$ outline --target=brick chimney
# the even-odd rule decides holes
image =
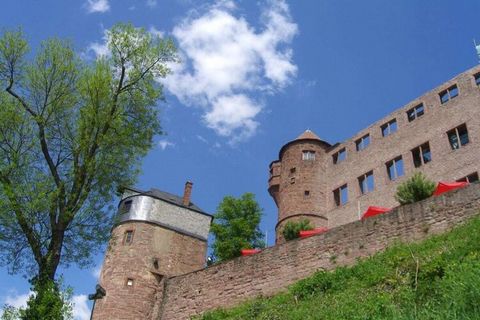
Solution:
[[[189,206],[190,202],[191,195],[193,183],[191,181],[187,181],[185,184],[185,186],[183,198],[183,205],[185,206]]]

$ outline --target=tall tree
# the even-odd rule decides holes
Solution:
[[[252,193],[245,193],[238,199],[227,195],[218,206],[210,232],[214,235],[215,239],[212,247],[215,258],[219,261],[227,260],[241,255],[241,249],[255,248],[264,247],[263,235],[259,228],[259,226],[263,212]]]
[[[48,282],[54,281],[58,265],[75,263],[81,266],[89,265],[92,255],[107,238],[111,224],[111,204],[114,196],[122,186],[133,184],[139,172],[140,161],[152,146],[154,135],[161,133],[156,104],[162,97],[162,88],[155,79],[169,74],[167,63],[176,61],[176,50],[172,41],[158,38],[141,29],[125,24],[117,24],[108,33],[109,54],[89,63],[80,59],[69,42],[57,39],[45,40],[34,56],[30,55],[27,42],[21,31],[5,31],[0,39],[0,85],[5,89],[0,92],[0,262],[8,266],[11,272],[24,271]]]

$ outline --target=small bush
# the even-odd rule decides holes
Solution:
[[[287,222],[284,228],[283,229],[282,233],[284,237],[287,241],[295,239],[299,237],[299,236],[300,231],[308,230],[312,230],[314,228],[313,227],[308,219],[304,219],[297,222],[293,222],[291,221]]]
[[[395,199],[401,204],[407,204],[416,202],[427,198],[431,196],[435,189],[435,183],[427,178],[421,173],[417,172],[409,179],[403,183],[398,186],[397,191],[395,195]]]

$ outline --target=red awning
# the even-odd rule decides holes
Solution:
[[[381,214],[391,211],[391,209],[390,208],[378,207],[373,206],[369,206],[367,210],[364,213],[361,218],[362,220],[367,218],[375,216]]]
[[[257,253],[261,252],[261,249],[242,249],[241,251],[241,255],[244,256],[252,255]]]
[[[325,227],[321,227],[310,230],[304,230],[299,232],[299,236],[300,238],[304,238],[309,237],[314,235],[323,233],[329,230]]]
[[[439,195],[445,192],[456,189],[464,187],[470,183],[467,182],[439,182],[433,194],[438,196]]]

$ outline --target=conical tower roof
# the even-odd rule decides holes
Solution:
[[[317,140],[321,140],[315,133],[308,129],[295,139],[295,140],[312,139]]]
[[[325,149],[331,147],[329,143],[322,140],[313,132],[312,131],[308,129],[295,139],[287,143],[280,149],[279,156],[279,160],[281,160],[283,152],[285,151],[285,149],[291,145],[299,143],[308,142],[312,142],[317,143],[324,146]]]

